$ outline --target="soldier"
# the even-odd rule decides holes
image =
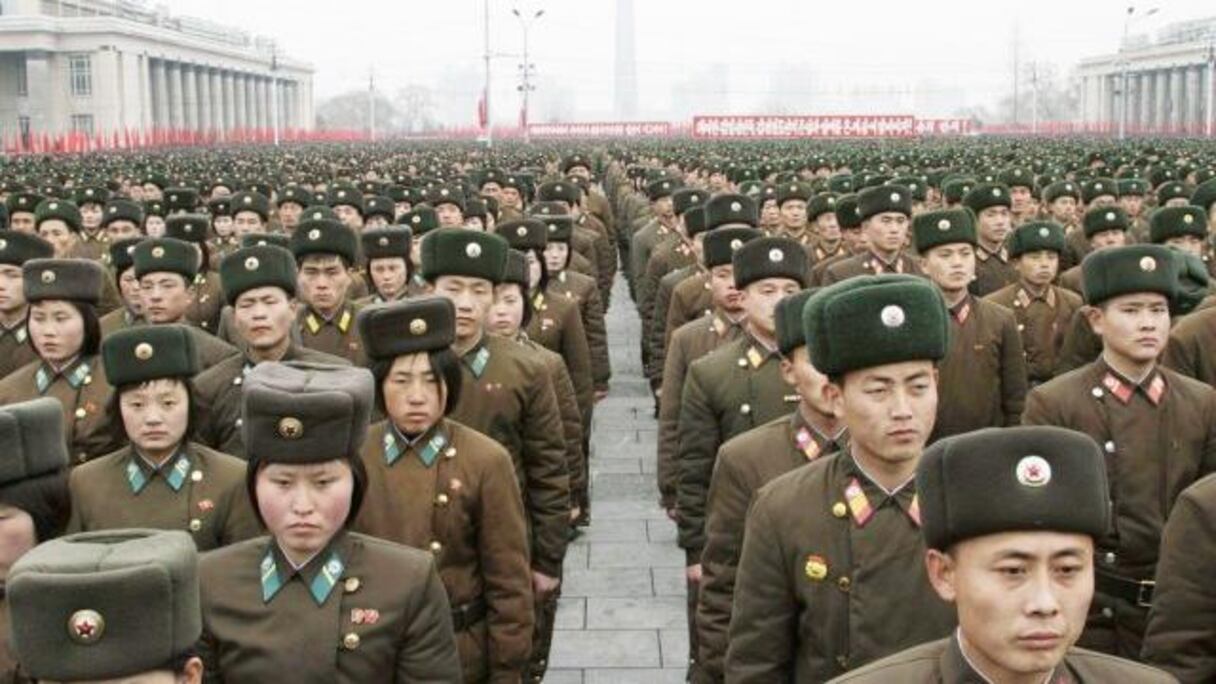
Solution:
[[[1078,185],[1071,181],[1063,180],[1048,184],[1042,191],[1042,201],[1045,218],[1059,224],[1064,227],[1067,243],[1066,251],[1061,255],[1060,272],[1064,272],[1080,263],[1081,255],[1073,242],[1086,243],[1087,239],[1082,229],[1080,236],[1073,236],[1081,227],[1081,214],[1078,210],[1081,197]]]
[[[6,582],[14,563],[38,544],[58,536],[65,526],[70,507],[65,474],[69,462],[65,451],[60,404],[51,398],[39,399],[0,407],[0,423],[5,427],[0,433],[0,453],[4,454],[5,473],[0,476],[0,533],[6,541],[0,549],[0,583]],[[0,594],[0,679],[15,684],[23,684],[29,680],[18,669],[10,644],[10,625],[4,596]]]
[[[916,262],[903,252],[908,242],[909,224],[912,212],[912,197],[910,191],[902,186],[891,185],[867,188],[858,195],[857,215],[860,219],[862,231],[866,237],[867,249],[855,255],[836,262],[826,268],[822,277],[822,283],[828,285],[860,275],[891,273],[921,274]]]
[[[868,249],[868,241],[861,229],[861,221],[855,193],[836,197],[835,210],[831,212],[840,230],[841,245],[837,252],[818,261],[813,265],[811,273],[811,286],[818,286],[822,284],[827,269],[837,262],[864,252]]]
[[[308,218],[302,221],[291,239],[291,248],[296,260],[299,273],[300,300],[305,306],[301,307],[297,319],[304,347],[347,359],[357,366],[365,365],[366,358],[354,325],[356,316],[361,307],[347,298],[352,282],[350,271],[356,262],[357,237],[349,228],[334,220]]]
[[[1157,209],[1151,216],[1150,239],[1153,244],[1161,244],[1195,256],[1203,263],[1210,276],[1216,275],[1216,264],[1207,253],[1206,242],[1208,238],[1207,224],[1209,220],[1206,213],[1202,208],[1191,206],[1176,206]]]
[[[435,230],[422,241],[422,272],[436,293],[452,301],[457,315],[454,348],[461,362],[462,385],[468,387],[450,415],[454,419],[496,440],[511,453],[529,521],[533,594],[538,605],[533,657],[527,676],[542,678],[547,665],[547,645],[553,621],[543,619],[553,612],[569,530],[570,496],[567,450],[563,442],[562,422],[551,383],[542,363],[515,342],[485,334],[485,318],[493,302],[493,288],[503,277],[508,247],[502,236],[465,229]]]
[[[1027,387],[1025,360],[1015,318],[1009,309],[976,297],[969,292],[968,285],[974,283],[976,264],[977,234],[974,213],[968,208],[924,212],[914,219],[914,237],[921,268],[943,295],[951,319],[949,351],[938,367],[938,412],[930,441],[946,436],[988,427],[1016,425],[1020,419]]]
[[[743,336],[690,364],[681,394],[678,427],[676,518],[679,529],[679,543],[686,553],[686,578],[688,582],[690,644],[695,644],[695,611],[701,572],[700,557],[705,541],[706,504],[709,485],[719,447],[728,439],[790,412],[792,389],[781,374],[775,335],[774,311],[777,301],[805,287],[808,265],[802,245],[785,237],[757,238],[740,246],[732,255],[734,279],[746,317]],[[696,673],[695,648],[691,649],[690,671]]]
[[[1137,178],[1118,179],[1118,206],[1126,212],[1131,223],[1129,233],[1135,243],[1149,242],[1149,221],[1145,211],[1145,198],[1149,193],[1148,183],[1144,180]]]
[[[846,245],[836,212],[837,198],[836,193],[819,193],[810,198],[807,210],[807,218],[812,232],[816,238],[814,244],[809,253],[813,266],[821,262],[845,253]]]
[[[175,682],[181,684],[200,684],[203,680],[203,663],[193,650],[201,631],[197,553],[186,533],[144,530],[125,530],[78,534],[48,542],[27,553],[11,570],[7,590],[13,625],[12,643],[21,665],[21,675],[45,682]]]
[[[97,260],[87,254],[80,246],[80,216],[78,208],[71,201],[54,198],[41,200],[35,211],[35,232],[54,247],[55,258],[77,258]]]
[[[805,184],[795,181],[780,184],[777,188],[776,201],[780,216],[780,226],[778,234],[794,239],[804,246],[813,262],[813,249],[816,242],[816,235],[809,226],[808,203],[811,198],[811,188]]]
[[[1029,169],[1022,167],[1014,167],[1001,173],[999,177],[1000,183],[1008,188],[1011,201],[1011,221],[1014,228],[1034,219],[1038,212],[1038,206],[1034,191],[1035,187],[1034,175]]]
[[[240,394],[246,371],[265,361],[301,361],[323,363],[342,363],[343,359],[302,347],[293,339],[298,304],[295,298],[298,279],[294,256],[282,247],[268,245],[243,248],[231,253],[222,263],[220,272],[226,300],[232,311],[232,320],[238,348],[244,353],[229,358],[197,376],[195,382],[202,418],[198,434],[200,443],[233,456],[246,457],[241,429]]]
[[[950,638],[918,646],[838,678],[833,682],[1003,682],[1026,681],[1061,682],[1170,682],[1174,679],[1151,667],[1072,647],[1080,635],[1094,588],[1095,543],[1105,534],[1111,516],[1103,455],[1091,439],[1081,434],[1057,428],[1027,427],[1004,430],[986,430],[941,441],[926,452],[916,473],[929,579],[938,595],[956,605],[960,627]]]
[[[361,233],[364,222],[364,199],[361,192],[348,182],[331,187],[325,202],[333,211],[337,220],[355,234]],[[306,207],[305,214],[310,213]]]
[[[298,186],[291,186],[284,188],[277,196],[275,201],[276,207],[276,214],[281,230],[289,236],[293,234],[298,226],[304,211],[312,202],[311,196],[305,189]]]
[[[28,343],[29,335],[28,324],[29,306],[24,293],[22,267],[28,260],[50,258],[54,249],[49,243],[35,235],[0,229],[0,379],[35,360],[37,356],[34,350]]]
[[[1084,214],[1081,232],[1086,240],[1086,254],[1112,247],[1122,246],[1129,243],[1127,232],[1130,226],[1130,220],[1125,212],[1117,207],[1109,206],[1089,210]],[[1059,279],[1060,285],[1082,296],[1082,271],[1079,259],[1076,265],[1062,272]]]
[[[937,401],[935,364],[945,357],[948,345],[949,315],[938,291],[926,280],[904,275],[885,275],[854,278],[814,294],[803,309],[803,327],[813,366],[829,378],[828,392],[849,431],[849,446],[834,456],[826,456],[773,480],[759,490],[748,513],[735,586],[725,673],[728,682],[819,682],[912,645],[946,636],[955,624],[948,606],[931,591],[922,562],[924,551],[914,477],[916,465],[932,430]]]
[[[984,297],[1015,281],[1017,276],[1016,270],[1010,262],[1006,242],[1012,228],[1010,190],[1003,185],[986,183],[977,185],[964,197],[963,204],[976,215],[976,274],[968,289],[977,297]]]
[[[1081,643],[1104,652],[1131,657],[1139,655],[1153,593],[1152,584],[1162,529],[1174,501],[1188,485],[1216,469],[1216,389],[1160,366],[1157,362],[1169,332],[1170,304],[1178,291],[1176,257],[1170,249],[1156,245],[1136,245],[1093,252],[1084,262],[1085,317],[1103,344],[1102,358],[1033,389],[1027,400],[1023,423],[1061,426],[1081,431],[1094,438],[1118,467],[1111,472],[1111,498],[1117,502],[1112,530],[1099,540],[1095,601]]]
[[[135,246],[144,238],[138,237],[112,241],[109,246],[109,270],[122,301],[122,306],[100,317],[100,331],[103,338],[120,329],[143,323],[142,308],[142,298],[139,280],[135,276],[133,256]]]
[[[610,294],[612,284],[616,271],[616,261],[615,250],[609,241],[606,231],[602,232],[591,225],[599,226],[598,220],[589,223],[581,212],[580,200],[583,194],[579,183],[568,181],[559,181],[542,184],[537,190],[538,200],[542,202],[552,202],[557,214],[570,215],[574,224],[572,230],[588,247],[588,256],[593,267],[592,275],[596,278],[600,290],[601,300],[606,302]]]
[[[374,381],[368,370],[291,362],[263,364],[251,369],[243,391],[245,442],[249,448],[247,492],[270,536],[252,539],[205,554],[200,561],[200,601],[204,627],[198,650],[210,676],[217,681],[273,681],[292,671],[313,680],[340,683],[379,681],[460,681],[460,663],[452,628],[451,607],[429,553],[349,531],[367,493],[367,475],[361,458],[374,401]]]
[[[211,265],[213,261],[207,239],[208,217],[202,214],[178,214],[166,218],[165,237],[184,241],[193,245],[200,257],[197,273],[190,284],[194,292],[194,298],[185,315],[186,319],[203,330],[213,334],[219,329],[222,306],[222,291],[218,275]]]
[[[100,224],[104,232],[108,252],[109,245],[118,240],[133,238],[142,236],[143,210],[142,206],[128,199],[115,198],[107,202],[104,208]],[[98,258],[105,258],[100,254]]]
[[[800,399],[796,409],[787,417],[780,417],[727,441],[720,449],[710,486],[707,506],[706,543],[702,556],[702,579],[697,614],[699,668],[706,681],[722,682],[734,586],[747,510],[758,488],[784,473],[842,449],[847,443],[847,432],[827,394],[827,379],[811,365],[801,321],[802,310],[813,291],[806,290],[778,301],[775,317],[783,380],[796,389]]]
[[[420,271],[421,266],[420,247],[422,239],[426,234],[438,227],[438,220],[433,209],[424,205],[412,209],[401,216],[398,222],[411,230],[410,265],[411,275],[407,290],[407,296],[411,297],[426,293],[427,284]]]
[[[646,372],[657,378],[660,388],[662,383],[662,366],[665,361],[666,346],[672,332],[683,324],[704,314],[709,307],[708,274],[704,267],[703,254],[703,237],[707,229],[703,207],[694,207],[685,211],[682,218],[693,254],[693,262],[669,272],[661,278],[655,296],[651,327],[652,368]],[[682,290],[680,297],[676,302],[677,311],[671,311],[676,289]],[[684,281],[694,281],[683,288]],[[667,327],[670,320],[672,327]]]
[[[1007,286],[988,296],[986,300],[1005,307],[1014,313],[1026,358],[1027,373],[1030,387],[1050,380],[1054,375],[1065,332],[1083,303],[1079,295],[1054,284],[1065,243],[1063,228],[1059,224],[1049,221],[1030,221],[1016,228],[1009,243],[1009,252],[1019,276],[1018,282]]]
[[[201,260],[199,251],[190,243],[169,237],[147,239],[136,244],[132,252],[133,270],[140,287],[140,312],[147,322],[155,325],[187,323],[186,315],[197,295],[196,277]],[[186,326],[198,351],[200,367],[205,370],[238,353],[235,347],[194,326]],[[181,218],[175,215],[171,221]]]
[[[110,400],[112,389],[97,358],[100,342],[99,324],[94,307],[102,287],[103,270],[97,263],[78,259],[30,259],[23,265],[23,287],[30,309],[27,325],[31,345],[38,358],[0,380],[0,405],[46,396],[56,398],[61,403],[65,439],[74,463],[79,464],[118,448],[105,409]]]
[[[103,341],[101,355],[108,379],[116,387],[112,405],[107,408],[115,425],[121,425],[126,447],[75,469],[71,476],[72,514],[67,531],[71,532],[137,527],[188,531],[198,548],[203,551],[257,536],[261,532],[244,492],[245,462],[193,442],[191,414],[197,412],[191,379],[199,370],[195,336],[183,325],[157,325],[121,330]]]
[[[547,233],[544,257],[548,279],[544,294],[550,299],[565,298],[574,300],[578,305],[589,349],[595,401],[599,401],[607,396],[611,374],[603,307],[595,280],[582,274],[572,272],[569,268],[570,259],[573,253],[570,247],[572,224],[569,217],[552,216],[543,218]]]
[[[18,232],[31,233],[37,233],[36,222],[36,208],[44,198],[32,192],[17,192],[9,196],[6,201],[6,205],[8,213],[8,224],[10,229]]]
[[[1079,201],[1076,212],[1083,217],[1100,208],[1117,208],[1118,188],[1117,182],[1108,178],[1098,178],[1081,183],[1079,193]],[[1093,246],[1090,235],[1073,230],[1066,233],[1069,258],[1066,260],[1069,268],[1079,265],[1092,250]],[[1120,213],[1126,219],[1127,229],[1131,227],[1130,218],[1120,209]]]
[[[233,218],[233,236],[238,240],[246,234],[267,232],[267,227],[269,220],[269,200],[261,193],[250,191],[242,191],[231,196],[230,203],[230,208]]]
[[[645,225],[633,234],[630,243],[630,265],[628,273],[632,287],[631,292],[636,301],[639,297],[638,287],[642,279],[651,254],[658,242],[676,228],[676,218],[672,202],[672,193],[679,187],[677,182],[667,178],[660,178],[650,183],[646,188],[646,194],[649,199],[649,208],[652,216]],[[649,351],[643,345],[643,364],[648,360]]]
[[[749,226],[722,226],[706,233],[704,240],[704,258],[709,274],[710,312],[681,326],[673,332],[666,351],[658,419],[657,454],[657,475],[661,506],[672,520],[676,519],[676,496],[679,477],[679,465],[676,459],[679,445],[679,423],[684,383],[690,365],[718,348],[734,341],[744,334],[742,327],[746,317],[740,292],[736,286],[732,258],[735,251],[749,241],[762,236],[759,230]],[[747,202],[754,213],[754,202],[748,197]]]
[[[464,196],[457,186],[444,186],[436,189],[431,205],[435,210],[438,221],[439,227],[464,227]]]
[[[373,293],[366,298],[358,301],[359,305],[387,303],[405,299],[408,295],[408,286],[414,275],[414,269],[410,259],[412,240],[412,232],[405,225],[365,230],[361,235],[362,253],[367,262],[366,268],[367,282],[371,284]]]
[[[211,236],[208,247],[208,252],[211,258],[208,269],[218,272],[219,265],[226,256],[240,247],[241,238],[235,235],[231,203],[229,197],[219,197],[208,202],[208,213],[211,223]]]
[[[361,456],[368,476],[364,502],[353,530],[431,552],[452,606],[452,617],[465,682],[517,681],[531,654],[533,619],[525,515],[510,456],[501,445],[469,428],[445,417],[459,400],[462,386],[459,362],[450,348],[454,338],[454,310],[448,299],[425,297],[366,310],[357,321],[376,381],[377,404],[388,419],[372,426]]]

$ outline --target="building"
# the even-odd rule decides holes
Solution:
[[[0,0],[0,133],[5,140],[72,133],[103,137],[140,134],[145,140],[160,131],[198,133],[202,139],[233,139],[250,130],[312,130],[314,121],[311,65],[278,54],[273,42],[238,29],[192,18],[170,16],[163,7],[148,9],[141,0]]]
[[[1126,40],[1119,52],[1083,60],[1078,69],[1082,122],[1092,129],[1116,132],[1123,120],[1127,134],[1171,134],[1202,135],[1211,131],[1213,89],[1216,85],[1213,67],[1216,61],[1216,17],[1202,20],[1172,24],[1160,31],[1155,42],[1146,39]]]

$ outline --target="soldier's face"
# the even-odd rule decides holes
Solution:
[[[405,258],[380,258],[370,260],[368,267],[373,285],[376,292],[386,299],[394,299],[405,290],[407,271]]]
[[[233,234],[234,226],[232,217],[223,215],[216,215],[212,221],[212,226],[217,236],[222,237],[227,237]]]
[[[458,342],[467,342],[476,340],[482,333],[485,319],[494,298],[493,285],[489,280],[473,277],[446,275],[437,278],[435,282],[435,293],[448,299],[453,303],[455,310],[455,335]]]
[[[1095,251],[1111,247],[1124,246],[1127,242],[1127,236],[1125,231],[1120,229],[1112,229],[1096,233],[1090,237],[1090,245]]]
[[[1003,244],[1011,231],[1012,223],[1012,216],[1009,208],[1004,206],[995,206],[986,208],[978,213],[977,233],[980,241],[988,246],[997,246]]]
[[[568,261],[570,248],[568,243],[562,242],[548,242],[543,250],[544,258],[547,270],[552,276],[560,273],[566,269]]]
[[[24,295],[23,277],[21,267],[3,263],[0,267],[0,313],[11,315],[20,311],[27,304]]]
[[[501,186],[495,182],[488,182],[483,185],[481,189],[480,194],[485,197],[489,197],[497,199],[501,197],[502,190]]]
[[[84,339],[84,321],[78,310],[68,302],[60,300],[49,300],[31,304],[28,325],[28,330],[34,347],[41,358],[50,363],[58,365],[71,360],[80,353]]]
[[[1102,337],[1104,350],[1132,363],[1141,364],[1149,363],[1156,359],[1162,351],[1169,332],[1170,316],[1166,296],[1155,293],[1135,293],[1112,298],[1098,307],[1086,308],[1086,315],[1095,333]]]
[[[747,285],[742,291],[741,305],[746,312],[748,325],[767,336],[775,335],[774,311],[777,303],[783,298],[801,290],[799,283],[787,278],[766,278]]]
[[[1028,283],[1036,287],[1044,287],[1050,284],[1055,278],[1058,272],[1059,264],[1059,254],[1049,250],[1039,250],[1025,253],[1014,260],[1014,264],[1021,278]]]
[[[163,192],[159,186],[151,183],[145,183],[143,186],[143,196],[145,200],[159,200],[163,199]]]
[[[521,196],[517,188],[511,187],[503,187],[499,195],[500,206],[505,207],[509,207],[518,209],[522,207]]]
[[[105,230],[106,235],[112,241],[116,241],[122,239],[140,237],[140,232],[139,228],[134,222],[127,220],[114,220],[107,224]]]
[[[349,464],[344,460],[336,459],[328,462],[304,465],[267,464],[257,472],[255,488],[258,508],[268,530],[291,561],[299,563],[320,552],[343,526],[349,514],[354,486],[354,478]]]
[[[1164,244],[1169,247],[1173,247],[1185,253],[1189,253],[1199,257],[1203,257],[1204,245],[1203,241],[1200,237],[1193,235],[1184,235],[1167,239]]]
[[[348,270],[340,257],[329,255],[314,255],[306,257],[301,261],[298,279],[298,286],[302,300],[321,313],[328,313],[335,310],[344,303],[351,280]]]
[[[189,409],[189,397],[186,387],[181,381],[173,379],[159,379],[141,384],[122,393],[119,399],[119,406],[126,434],[134,446],[147,458],[159,460],[169,457],[184,438],[187,429]]]
[[[446,399],[446,388],[441,377],[434,372],[427,353],[417,353],[396,357],[382,385],[386,412],[399,431],[406,435],[415,436],[424,433],[442,417]]]
[[[269,350],[285,345],[289,339],[290,332],[296,318],[296,307],[293,300],[279,287],[267,286],[248,290],[237,297],[233,307],[233,320],[239,335],[249,347],[258,350]]]
[[[674,209],[671,197],[669,196],[657,199],[652,202],[652,213],[661,220],[668,220],[674,217]]]
[[[285,202],[278,207],[278,217],[281,225],[285,228],[293,228],[298,225],[300,217],[303,212],[303,207],[294,202]]]
[[[338,205],[334,207],[334,212],[339,220],[349,228],[357,230],[363,225],[363,218],[359,211],[356,207],[349,205]]]
[[[185,314],[194,299],[194,290],[180,274],[164,272],[147,273],[139,280],[141,310],[150,323],[171,323],[179,321]]]
[[[236,213],[233,219],[233,233],[238,237],[253,233],[264,232],[264,224],[260,215],[255,212],[249,211],[241,211]]]
[[[1143,197],[1139,195],[1126,195],[1119,198],[1119,204],[1129,216],[1135,218],[1139,216],[1143,207]]]
[[[1189,206],[1189,199],[1184,197],[1176,197],[1168,200],[1164,203],[1164,207],[1168,207]]]
[[[711,293],[711,299],[714,305],[732,314],[740,312],[742,308],[742,295],[736,287],[733,272],[733,266],[729,264],[712,267],[709,280]]]
[[[854,228],[850,229],[841,229],[841,235],[847,248],[852,252],[858,252],[868,248],[869,243],[867,234],[861,228]]]
[[[363,229],[385,227],[390,225],[388,220],[385,216],[377,214],[368,218],[361,228]]]
[[[768,199],[763,202],[760,211],[760,223],[765,226],[773,226],[780,223],[781,215],[781,211],[778,207],[775,199]]]
[[[805,226],[807,219],[807,203],[801,200],[791,199],[782,204],[779,210],[783,225],[787,228],[793,230],[798,230]]]
[[[1024,186],[1013,186],[1010,190],[1013,211],[1020,215],[1032,209],[1033,197],[1030,189]]]
[[[942,291],[956,293],[966,288],[975,277],[976,265],[975,248],[967,243],[952,243],[938,246],[928,250],[921,258],[922,269]]]
[[[27,512],[19,508],[6,504],[0,504],[0,579],[6,579],[10,568],[17,560],[37,544],[36,532],[32,518]]]
[[[136,277],[133,267],[127,267],[120,275],[118,280],[120,295],[122,296],[125,306],[133,312],[140,312],[142,308],[142,301],[140,283]]]
[[[930,361],[909,361],[854,371],[845,375],[842,386],[832,384],[833,392],[839,392],[839,404],[843,409],[846,424],[850,432],[855,454],[860,460],[893,465],[915,462],[920,456],[934,425],[937,407],[937,370]]]
[[[67,258],[71,249],[78,243],[78,235],[68,227],[63,221],[56,219],[42,221],[38,228],[39,236],[51,243],[54,248],[54,257],[59,258]]]
[[[794,349],[789,358],[783,359],[781,363],[782,378],[787,384],[793,386],[807,407],[822,415],[836,415],[838,411],[834,404],[833,397],[827,392],[828,379],[812,365],[807,347],[803,345]]]
[[[1093,593],[1093,542],[1089,536],[1051,532],[1008,532],[974,538],[956,544],[947,555],[930,549],[926,561],[929,579],[940,597],[957,605],[961,644],[967,656],[990,681],[1044,681],[1082,632]]]
[[[102,217],[102,206],[96,203],[91,202],[81,205],[79,208],[82,226],[89,231],[95,231],[100,225]]]
[[[909,219],[908,215],[898,212],[884,212],[871,217],[864,222],[862,228],[871,248],[884,255],[892,255],[904,248],[907,242]]]
[[[435,209],[438,222],[441,227],[459,227],[463,225],[464,221],[463,213],[458,206],[450,203],[439,204]]]
[[[10,228],[15,231],[32,234],[35,233],[35,219],[34,214],[27,212],[14,212],[10,217]]]
[[[1054,199],[1050,205],[1050,212],[1055,220],[1063,224],[1068,224],[1073,222],[1075,218],[1077,206],[1077,202],[1075,198],[1070,196],[1065,196]]]
[[[491,334],[507,337],[514,337],[519,331],[522,326],[524,310],[524,295],[517,283],[509,283],[496,286],[494,300],[487,318],[487,327]]]
[[[827,212],[817,217],[815,223],[818,233],[822,239],[831,242],[841,239],[842,233],[836,216],[834,212]]]

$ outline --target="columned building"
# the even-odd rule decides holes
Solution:
[[[1213,72],[1213,51],[1216,46],[1216,19],[1171,25],[1162,31],[1156,42],[1141,41],[1136,44],[1126,44],[1119,53],[1090,58],[1081,62],[1077,72],[1080,85],[1080,103],[1083,123],[1108,127],[1113,132],[1118,130],[1120,121],[1125,120],[1128,134],[1176,134],[1203,135],[1214,113],[1209,110],[1212,90],[1216,85],[1216,76]]]
[[[235,28],[186,17],[169,16],[163,8],[149,9],[140,0],[0,0],[0,134],[5,136],[75,132],[101,136],[139,132],[146,136],[158,130],[188,131],[220,138],[239,129],[311,130],[314,126],[312,66],[279,54],[272,42]]]

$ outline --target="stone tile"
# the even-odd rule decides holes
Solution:
[[[586,618],[587,598],[568,597],[563,594],[559,599],[554,625],[555,630],[577,630],[586,628]]]
[[[593,508],[593,521],[591,525],[583,530],[583,534],[573,543],[574,545],[587,544],[595,542],[644,542],[648,541],[647,521],[639,519],[594,519],[594,505]]]
[[[652,501],[607,501],[593,498],[592,517],[594,521],[620,519],[667,519],[664,511],[659,508],[657,496]],[[593,497],[598,493],[593,488]]]
[[[603,542],[589,545],[590,553],[588,567],[595,568],[662,567],[683,567],[685,560],[684,551],[670,544]]]
[[[646,521],[648,532],[648,541],[656,543],[668,543],[673,545],[677,544],[678,534],[678,529],[676,523],[668,518],[664,517],[663,519],[653,520]]]
[[[666,629],[659,631],[661,655],[664,668],[686,668],[688,664],[689,651],[688,630],[684,629]]]
[[[621,501],[640,500],[650,502],[658,501],[658,491],[656,478],[651,475],[608,473],[593,474],[592,486],[600,496],[610,500]]]
[[[657,453],[653,453],[640,459],[641,471],[645,474],[657,474]]]
[[[639,474],[643,473],[643,461],[646,459],[638,458],[607,458],[600,460],[595,460],[593,455],[593,461],[590,468],[592,473],[593,481],[598,475],[611,474]]]
[[[661,568],[651,568],[653,590],[656,596],[675,596],[686,597],[687,589],[684,571],[681,563],[681,567]]]
[[[674,629],[687,626],[686,601],[679,597],[648,597],[644,598],[586,598],[586,625],[588,629]]]
[[[544,678],[544,684],[584,684],[583,670],[555,670],[551,668],[546,670]]]
[[[650,596],[654,593],[651,570],[646,568],[611,568],[609,569],[585,569],[567,570],[563,578],[562,597],[635,597]]]
[[[587,568],[588,564],[589,550],[587,545],[572,544],[567,546],[566,555],[563,564],[563,569],[578,568]]]
[[[585,670],[584,684],[683,684],[685,680],[685,669],[681,668],[655,669],[643,669],[627,668],[625,669]],[[544,684],[549,684],[547,677]]]
[[[657,630],[556,630],[554,636],[550,657],[550,666],[556,669],[637,667],[642,668],[659,668],[661,659],[659,649],[658,634]]]

